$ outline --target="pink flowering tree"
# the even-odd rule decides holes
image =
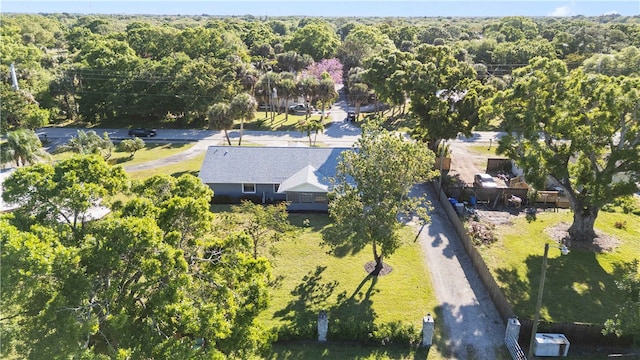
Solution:
[[[335,84],[343,84],[342,78],[343,66],[341,62],[336,58],[332,58],[330,59],[323,59],[319,62],[315,62],[313,63],[303,71],[303,76],[310,76],[314,77],[319,80],[322,80],[322,75],[324,72],[328,73]]]

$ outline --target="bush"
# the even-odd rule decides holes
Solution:
[[[349,321],[341,321],[337,319],[333,321],[330,319],[328,331],[328,338],[332,340],[340,340],[344,341],[346,340],[355,341],[368,342],[373,340],[373,333],[375,329],[374,325],[370,322],[365,322],[351,321],[354,319],[349,319]]]
[[[397,321],[393,322],[381,324],[373,333],[373,339],[383,345],[394,344],[417,344],[421,339],[421,335],[412,324],[405,324]]]

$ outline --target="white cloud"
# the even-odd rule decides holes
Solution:
[[[570,16],[572,11],[570,6],[561,6],[556,8],[551,12],[546,15],[556,17],[561,17]]]

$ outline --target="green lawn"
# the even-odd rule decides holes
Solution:
[[[467,146],[467,148],[470,152],[486,157],[492,157],[490,158],[501,156],[497,154],[497,144],[493,144],[490,149],[489,146],[485,144],[486,145],[471,145]]]
[[[162,143],[146,142],[145,147],[141,150],[136,152],[133,158],[131,158],[128,152],[114,151],[108,162],[125,166],[135,165],[175,155],[185,151],[189,149],[195,145],[195,142]]]
[[[370,248],[354,253],[349,251],[336,255],[327,254],[328,249],[322,246],[322,233],[330,221],[326,214],[290,214],[290,220],[298,228],[297,232],[276,244],[276,255],[261,254],[271,258],[273,279],[269,308],[258,319],[269,328],[281,328],[281,336],[294,340],[276,342],[269,359],[412,359],[416,358],[445,359],[449,354],[445,345],[446,339],[442,322],[438,320],[439,310],[421,247],[415,240],[415,232],[409,227],[403,229],[404,245],[395,253],[384,261],[394,269],[389,274],[378,277],[370,277],[363,266],[373,258]],[[373,324],[398,323],[413,326],[413,337],[419,341],[423,318],[429,312],[436,318],[436,333],[433,347],[429,350],[406,343],[385,346],[343,341],[331,332],[339,327],[362,330]],[[321,310],[329,311],[329,342],[325,344],[316,343],[317,314]],[[216,205],[212,209],[216,212],[228,211],[229,207]]]
[[[202,165],[205,156],[205,152],[199,155],[181,162],[179,164],[175,164],[144,170],[128,172],[129,177],[134,180],[143,180],[152,176],[157,175],[165,174],[177,177],[183,174],[188,173],[197,176]]]
[[[606,319],[612,317],[618,307],[619,299],[613,274],[616,264],[640,258],[640,218],[634,214],[611,213],[601,211],[596,224],[596,228],[619,239],[619,244],[613,251],[597,252],[582,250],[573,248],[568,256],[561,256],[560,250],[554,247],[550,248],[541,319],[556,322],[581,322],[602,324]],[[522,318],[531,318],[535,310],[535,299],[538,289],[545,243],[555,243],[545,230],[561,222],[572,223],[572,214],[566,210],[562,210],[558,213],[548,212],[538,214],[535,221],[529,222],[524,218],[519,218],[510,225],[497,226],[500,241],[481,248],[481,253],[517,314]],[[615,229],[614,224],[619,221],[627,221],[627,229]]]
[[[146,142],[144,148],[136,152],[133,158],[131,158],[129,153],[117,150],[117,145],[108,161],[112,164],[116,164],[126,166],[139,164],[171,156],[187,150],[196,144],[192,142],[164,143]],[[76,154],[67,150],[66,152],[58,153],[52,155],[52,160],[57,161],[65,159]]]
[[[286,113],[278,114],[277,113],[272,123],[270,115],[265,116],[265,111],[256,112],[256,117],[254,120],[245,123],[245,130],[263,130],[286,131],[298,131],[296,127],[298,123],[304,121],[306,116],[304,115],[297,115],[289,114],[287,119]],[[331,115],[329,115],[324,117],[323,122],[325,126],[333,121]],[[320,114],[312,114],[308,120],[320,120]],[[240,124],[237,120],[234,127],[239,129]]]

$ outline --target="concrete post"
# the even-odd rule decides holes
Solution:
[[[507,324],[505,334],[505,339],[511,338],[515,340],[517,342],[519,338],[519,336],[521,325],[519,321],[516,317],[512,317],[514,318],[509,318]]]
[[[428,315],[423,318],[422,341],[421,346],[425,347],[433,345],[432,344],[433,337],[434,331],[434,320],[431,316],[431,314],[426,314]]]
[[[326,342],[327,340],[326,338],[328,330],[328,317],[326,311],[320,311],[319,315],[318,316],[318,341],[321,342]]]

